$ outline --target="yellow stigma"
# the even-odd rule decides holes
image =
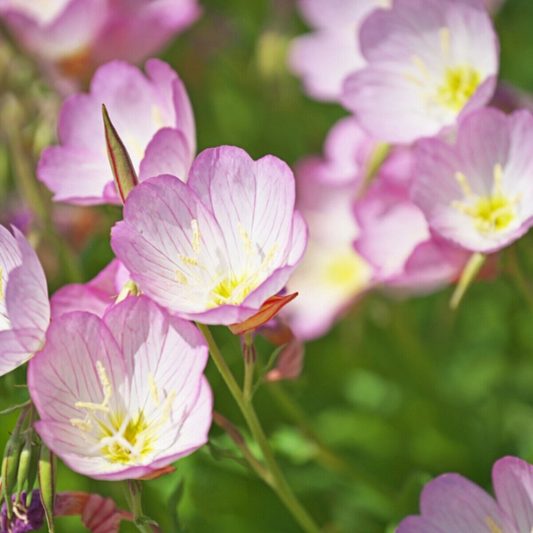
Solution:
[[[467,201],[453,201],[452,206],[458,210],[472,218],[474,225],[479,232],[485,234],[491,234],[496,233],[508,227],[516,219],[516,207],[520,200],[520,195],[511,198],[504,194],[502,185],[503,175],[503,170],[501,164],[494,165],[494,185],[492,194],[488,196],[476,196],[472,191],[465,175],[460,172],[456,172],[456,178],[460,186]]]
[[[155,409],[150,409],[150,419],[148,419],[142,409],[132,416],[127,407],[112,409],[110,405],[113,394],[113,389],[104,366],[101,362],[97,361],[96,365],[98,377],[104,397],[101,403],[85,402],[79,401],[75,403],[75,408],[86,411],[86,417],[82,419],[74,418],[70,420],[71,425],[81,430],[88,443],[93,444],[93,450],[98,450],[105,459],[112,463],[131,464],[142,464],[145,459],[156,451],[157,442],[165,425],[171,416],[173,402],[177,393],[173,390],[168,393],[162,402],[153,374],[148,376],[148,387]]]
[[[437,87],[435,99],[438,104],[449,109],[456,112],[460,111],[475,92],[480,84],[481,80],[481,74],[469,65],[461,65],[459,66],[446,68],[443,82]]]

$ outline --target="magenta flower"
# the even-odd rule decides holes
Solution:
[[[294,39],[289,56],[289,66],[294,73],[302,78],[306,92],[317,100],[338,101],[342,93],[342,86],[347,75],[364,66],[365,62],[359,48],[358,32],[361,23],[368,14],[378,7],[387,7],[393,0],[300,0],[299,4],[302,14],[311,27],[316,28],[313,32]]]
[[[158,176],[138,185],[129,195],[124,207],[124,220],[112,229],[112,247],[144,294],[183,317],[204,323],[230,325],[243,322],[255,315],[269,298],[281,291],[303,256],[307,240],[306,226],[300,214],[294,211],[294,178],[289,166],[271,155],[254,162],[243,150],[231,146],[203,151],[193,164],[187,184],[172,176]]]
[[[212,400],[210,388],[203,374],[208,355],[204,339],[194,326],[170,315],[146,298],[131,297],[109,309],[102,319],[86,312],[72,312],[55,319],[49,328],[45,347],[29,364],[28,381],[31,397],[41,419],[34,425],[45,444],[74,471],[99,479],[116,480],[146,477],[202,446],[206,441],[211,422]]]
[[[77,78],[89,76],[97,66],[114,59],[126,60],[137,63],[156,53],[176,34],[192,24],[199,17],[200,9],[196,0],[85,0],[58,0],[51,2],[32,0],[1,0],[0,5],[0,15],[8,24],[28,51],[40,58],[58,64],[61,73]]]
[[[474,483],[457,474],[445,474],[428,483],[424,488],[420,500],[421,516],[410,516],[403,520],[397,528],[396,533],[441,533],[445,532],[464,533],[529,533],[533,527],[533,466],[520,459],[513,457],[504,457],[495,463],[492,472],[492,477],[496,500]]]
[[[460,124],[455,145],[451,145],[439,139],[422,140],[416,151],[417,169],[413,186],[413,199],[424,213],[431,227],[444,238],[468,250],[486,253],[494,252],[506,246],[524,234],[533,223],[533,158],[528,147],[533,141],[533,115],[528,111],[520,111],[508,116],[494,109],[484,109],[471,114]]]
[[[54,193],[54,200],[86,205],[108,203],[120,204],[107,154],[101,107],[104,103],[129,153],[141,181],[163,173],[171,173],[185,180],[196,151],[195,128],[193,113],[185,88],[175,72],[166,64],[153,58],[146,63],[147,77],[137,68],[122,62],[115,61],[100,67],[93,78],[89,94],[80,94],[70,97],[64,104],[59,117],[59,138],[61,145],[47,148],[43,153],[38,168],[38,176]]]
[[[367,66],[354,73],[346,80],[342,100],[344,105],[356,114],[362,126],[378,139],[393,143],[410,143],[422,137],[437,135],[445,127],[454,125],[458,119],[489,101],[494,91],[498,69],[499,45],[491,20],[481,0],[396,0],[390,10],[375,10],[364,22],[360,31],[361,51],[367,62]]]
[[[360,231],[355,241],[355,247],[358,252],[373,268],[373,281],[379,284],[409,289],[409,292],[421,293],[431,291],[457,280],[470,255],[459,247],[454,246],[432,234],[422,211],[411,201],[407,187],[388,182],[380,177],[364,197],[355,204],[354,211]],[[394,163],[393,157],[389,164],[389,171]]]
[[[42,346],[50,319],[50,308],[46,278],[37,255],[20,231],[13,227],[13,235],[4,227],[0,225],[0,375],[4,375],[29,360]]]
[[[68,312],[77,311],[86,311],[96,315],[102,318],[108,308],[116,303],[116,299],[125,285],[130,279],[129,273],[119,260],[115,259],[93,279],[87,283],[83,284],[73,284],[65,285],[53,294],[50,301],[52,320]]]

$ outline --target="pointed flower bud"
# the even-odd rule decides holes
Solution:
[[[137,174],[127,150],[111,121],[105,105],[102,105],[102,110],[104,123],[106,143],[108,156],[118,192],[123,203],[124,203],[129,193],[138,183]]]
[[[54,533],[54,510],[55,494],[56,480],[57,462],[54,455],[45,445],[41,445],[38,473],[40,490],[40,498],[44,511],[50,533]]]

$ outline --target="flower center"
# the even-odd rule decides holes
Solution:
[[[156,408],[148,419],[141,409],[135,416],[125,410],[112,410],[109,405],[113,394],[111,382],[102,363],[98,360],[96,364],[99,379],[104,398],[100,404],[89,402],[76,402],[75,407],[86,412],[85,419],[71,419],[70,423],[82,431],[85,438],[93,444],[92,451],[97,451],[109,462],[113,464],[143,464],[156,450],[156,445],[163,428],[167,423],[170,417],[172,403],[176,395],[175,391],[171,391],[161,404],[158,390],[152,375],[148,376],[151,396]]]
[[[364,278],[365,264],[356,252],[351,250],[345,250],[329,257],[326,263],[323,273],[323,280],[328,285],[339,289],[346,288],[358,287],[364,283]]]
[[[473,193],[464,174],[460,172],[456,172],[456,178],[462,189],[466,201],[453,201],[452,206],[456,209],[472,218],[475,227],[481,234],[493,234],[501,231],[509,227],[516,218],[517,214],[517,206],[520,201],[520,194],[514,197],[510,197],[504,194],[502,185],[503,173],[502,167],[499,163],[494,166],[494,185],[492,194],[485,196],[478,196]]]
[[[243,253],[243,258],[236,272],[222,261],[219,267],[212,266],[208,267],[199,260],[202,240],[197,220],[191,220],[193,257],[181,255],[182,267],[175,272],[175,280],[185,288],[184,295],[190,299],[195,292],[201,294],[203,299],[202,305],[209,309],[215,308],[222,305],[240,305],[244,299],[266,279],[271,269],[271,264],[279,249],[279,245],[276,241],[265,254],[258,244],[252,242],[244,226],[240,222],[238,227]]]
[[[475,92],[482,81],[481,73],[470,65],[466,64],[453,65],[449,28],[443,26],[439,31],[441,59],[443,68],[437,75],[434,69],[430,69],[422,59],[416,55],[411,58],[415,69],[415,73],[407,72],[404,77],[419,87],[428,107],[436,106],[456,113],[460,112]]]
[[[462,109],[470,98],[475,92],[481,81],[480,73],[467,64],[455,67],[450,67],[446,68],[444,79],[443,83],[437,87],[435,98],[436,102],[443,107],[449,108],[453,111],[458,112]]]

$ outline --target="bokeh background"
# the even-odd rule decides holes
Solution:
[[[489,489],[492,462],[505,455],[516,455],[533,462],[533,297],[533,236],[529,234],[492,261],[485,277],[470,289],[457,312],[450,311],[448,304],[452,289],[419,298],[403,299],[376,291],[364,297],[326,337],[308,344],[302,377],[295,382],[264,385],[256,395],[256,404],[290,484],[320,524],[335,524],[344,532],[373,533],[393,532],[400,518],[417,511],[422,484],[442,472],[458,472]],[[203,0],[204,16],[160,55],[182,76],[192,101],[197,123],[199,149],[224,144],[241,146],[255,158],[271,153],[293,164],[305,155],[321,152],[326,131],[346,113],[338,106],[314,102],[303,95],[299,82],[286,71],[286,49],[292,37],[307,30],[291,0]],[[47,270],[51,292],[67,282],[90,280],[112,259],[108,230],[120,216],[119,207],[77,208],[50,204],[49,195],[35,180],[30,153],[36,162],[41,148],[53,142],[59,100],[43,81],[37,79],[31,59],[11,56],[7,44],[0,45],[0,143],[0,220],[25,226]],[[299,529],[271,491],[245,467],[233,459],[231,441],[216,428],[211,429],[212,444],[177,463],[177,473],[145,484],[144,509],[166,532],[217,533],[295,533]],[[533,1],[508,0],[495,18],[501,42],[501,78],[533,93]],[[111,496],[125,508],[120,485],[93,481],[60,468],[58,491],[83,490]],[[0,379],[0,410],[28,398],[23,367]],[[242,418],[211,362],[207,373],[215,394],[215,409],[242,427]],[[235,375],[242,377],[242,363],[237,340],[223,328],[215,331]],[[4,446],[17,415],[0,417],[0,448]],[[57,533],[84,531],[77,518],[57,520]],[[264,341],[259,342],[260,359],[265,363],[273,348]],[[123,532],[135,531],[133,526],[123,524]]]

